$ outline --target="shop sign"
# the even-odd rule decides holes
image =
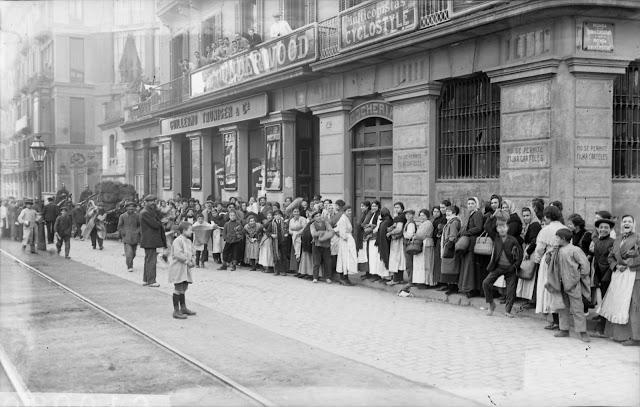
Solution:
[[[577,141],[575,148],[575,154],[576,166],[593,166],[598,167],[609,166],[611,146],[605,141],[591,141],[585,142]]]
[[[264,117],[267,113],[267,94],[260,94],[249,98],[231,102],[205,109],[161,120],[161,126],[162,136],[189,132],[211,127],[216,127],[242,121]]]
[[[584,22],[583,27],[583,50],[592,51],[603,51],[612,52],[614,49],[613,37],[614,25],[609,23],[596,23]]]
[[[413,0],[381,0],[367,2],[339,13],[340,29],[340,37],[339,46],[341,50],[349,49],[396,36],[416,29],[418,25],[417,1]]]
[[[549,152],[547,144],[520,144],[522,145],[510,146],[504,146],[505,153],[503,156],[504,163],[503,167],[512,169],[523,168],[534,168],[547,167],[549,164]]]
[[[358,123],[363,120],[370,117],[381,117],[393,122],[393,106],[389,103],[382,101],[370,101],[359,105],[352,109],[349,114],[349,130]]]
[[[190,77],[191,85],[191,96],[193,97],[223,89],[227,87],[242,83],[261,77],[315,61],[318,57],[317,30],[317,24],[315,23],[300,28],[285,36],[279,37],[263,43],[256,48],[234,55],[223,61],[206,66],[192,73]]]
[[[265,187],[267,191],[282,191],[282,133],[280,124],[265,126],[266,152],[266,172]]]
[[[224,190],[237,191],[237,132],[233,130],[222,134],[224,149]]]

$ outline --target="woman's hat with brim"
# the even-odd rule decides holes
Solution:
[[[597,228],[603,223],[607,223],[612,229],[615,225],[615,223],[613,220],[604,218],[602,219],[600,219],[595,222],[595,227]]]

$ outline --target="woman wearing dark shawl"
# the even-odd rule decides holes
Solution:
[[[389,209],[383,207],[380,212],[381,222],[377,232],[376,241],[375,245],[377,246],[381,263],[379,272],[381,277],[383,277],[382,281],[389,281],[389,271],[388,269],[389,265],[390,243],[391,238],[387,237],[388,229],[394,224]]]

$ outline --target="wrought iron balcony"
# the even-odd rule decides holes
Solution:
[[[150,89],[149,93],[141,96],[142,100],[138,103],[127,107],[130,112],[128,120],[137,120],[143,117],[164,109],[177,105],[181,103],[189,98],[189,78],[185,75],[167,83],[156,86]]]

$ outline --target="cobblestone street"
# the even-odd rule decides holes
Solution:
[[[640,355],[636,348],[626,348],[608,340],[594,338],[589,345],[574,338],[558,339],[543,328],[543,322],[528,318],[507,319],[501,316],[487,317],[478,309],[428,302],[415,298],[400,298],[389,293],[359,286],[345,287],[337,285],[315,284],[291,277],[277,277],[241,268],[233,272],[216,270],[217,266],[209,262],[206,269],[195,269],[195,282],[189,289],[190,302],[195,302],[271,331],[338,355],[352,359],[421,383],[428,384],[487,405],[637,405],[640,401]],[[141,282],[143,251],[139,249],[133,273],[127,273],[120,243],[107,240],[104,251],[91,251],[89,242],[72,241],[71,259],[132,281]],[[166,264],[158,261],[158,290],[170,293],[174,288],[167,283]]]

